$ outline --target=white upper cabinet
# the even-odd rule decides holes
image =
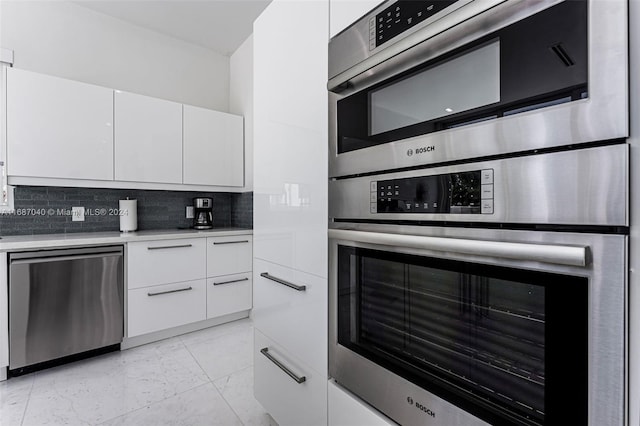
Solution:
[[[8,175],[13,176],[105,180],[112,180],[114,160],[113,147],[113,91],[106,88],[16,69],[8,69],[7,74],[7,159]]]
[[[345,29],[374,8],[383,2],[380,0],[330,0],[330,37],[333,37]]]
[[[328,3],[321,1],[273,1],[254,23],[254,257],[323,277],[327,275],[327,152],[328,140],[327,61]]]
[[[184,184],[234,186],[240,187],[244,185],[244,158],[243,117],[235,115],[192,106],[184,104],[183,156]]]
[[[115,96],[115,180],[122,181],[164,183],[182,183],[182,104],[169,101],[120,91],[116,91]]]

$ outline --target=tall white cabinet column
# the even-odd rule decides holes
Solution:
[[[254,395],[280,425],[327,425],[327,146],[328,142],[327,99],[327,46],[329,26],[329,0],[313,0],[301,2],[274,0],[254,23],[254,316],[255,334],[254,361],[255,372]]]

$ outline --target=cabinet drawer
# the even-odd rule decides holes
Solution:
[[[243,274],[227,275],[207,279],[207,318],[213,318],[245,310],[251,309],[252,305],[252,280],[251,273],[249,272]]]
[[[204,279],[200,280],[128,290],[128,338],[206,319],[206,283]]]
[[[212,277],[222,275],[227,275],[252,271],[252,243],[253,239],[251,235],[236,235],[238,236],[216,237],[211,237],[207,238],[207,276]]]
[[[327,377],[315,371],[258,331],[254,329],[254,394],[257,399],[280,426],[317,425],[327,426]],[[281,368],[286,369],[299,378],[304,377],[304,382],[298,383]],[[273,357],[273,361],[265,356],[265,348],[267,356]],[[282,368],[275,363],[281,363]]]
[[[326,279],[255,259],[253,275],[254,289],[254,308],[252,312],[254,320],[254,326],[271,339],[281,345],[288,351],[316,370],[322,372],[327,370],[327,323],[328,319],[327,308],[327,283]],[[274,279],[305,287],[303,291],[296,290],[281,282],[274,281]],[[271,279],[265,278],[264,273],[268,274]]]
[[[182,239],[128,243],[128,289],[139,288],[153,285],[202,279],[206,277],[206,243],[204,238],[197,238],[193,239]]]

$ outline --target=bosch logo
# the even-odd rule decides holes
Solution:
[[[433,418],[435,418],[436,417],[435,412],[418,402],[414,402],[414,401],[411,396],[407,397],[407,401],[409,405],[414,406],[423,413]]]
[[[407,156],[410,157],[414,155],[414,154],[418,155],[419,154],[429,153],[435,151],[435,146],[424,146],[414,149],[408,149],[407,152]]]

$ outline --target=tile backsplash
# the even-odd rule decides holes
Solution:
[[[249,192],[245,193],[164,191],[88,188],[39,187],[24,186],[15,188],[15,212],[10,214],[0,213],[0,235],[23,235],[57,233],[119,231],[118,201],[127,197],[138,200],[138,230],[189,228],[193,219],[185,219],[185,207],[192,204],[192,197],[209,197],[213,199],[213,227],[232,227],[253,228],[253,194]],[[84,221],[72,221],[71,208],[83,205],[86,212]]]

